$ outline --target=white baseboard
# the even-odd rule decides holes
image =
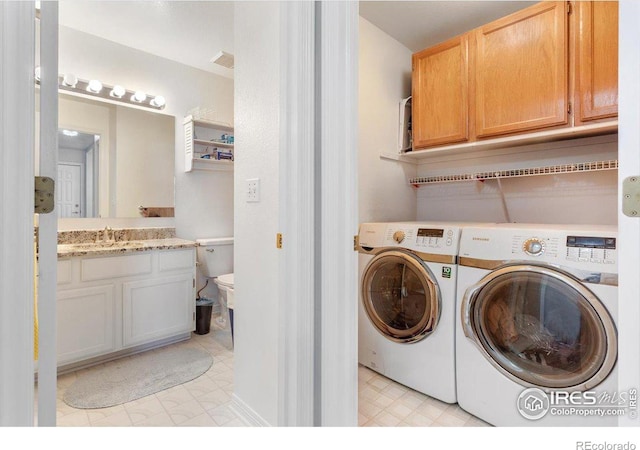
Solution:
[[[244,402],[234,394],[232,394],[232,399],[231,403],[229,407],[239,418],[249,426],[262,427],[270,427],[271,425],[250,407]]]

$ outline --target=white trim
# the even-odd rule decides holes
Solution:
[[[320,335],[315,347],[320,356],[320,420],[315,425],[330,426],[357,426],[357,254],[354,250],[354,237],[358,231],[357,173],[358,151],[357,139],[358,131],[357,99],[358,91],[358,2],[324,1],[320,3],[320,144],[318,157],[320,181],[320,267],[316,267],[316,276],[321,276],[321,289],[317,306],[320,310]]]
[[[57,376],[57,314],[56,310],[57,274],[57,234],[58,214],[56,210],[49,214],[38,215],[39,241],[38,268],[39,273],[38,306],[39,328],[38,389],[38,426],[56,426]],[[40,18],[40,64],[42,68],[42,75],[40,83],[40,160],[39,174],[57,180],[58,164],[57,138],[58,128],[58,2],[42,2]]]
[[[279,288],[281,295],[278,346],[279,373],[278,426],[312,426],[314,418],[314,244],[312,237],[314,233],[314,107],[315,7],[313,2],[283,2],[281,8],[281,95],[281,111],[282,117],[280,135],[280,229],[284,236],[284,245],[280,253]]]
[[[20,2],[0,2],[0,235],[0,328],[2,335],[0,342],[0,426],[31,426],[34,422],[34,339],[33,335],[34,269],[34,241],[33,236],[34,214],[34,146],[35,86],[34,82],[35,52],[35,2]]]
[[[231,405],[230,403],[229,408],[246,424],[250,426],[261,427],[270,427],[270,424],[238,397],[234,394],[232,394]]]
[[[618,375],[619,389],[623,391],[633,388],[638,389],[640,377],[640,304],[637,299],[640,288],[640,279],[638,275],[640,264],[640,219],[625,216],[622,212],[622,196],[619,194],[618,207],[619,241],[624,243],[619,249],[619,266],[618,334],[619,338]],[[618,192],[622,193],[622,183],[626,177],[640,174],[640,90],[637,82],[640,77],[640,29],[637,24],[637,20],[640,15],[640,4],[635,0],[622,0],[619,4],[619,59],[620,63],[619,80],[619,161]],[[622,426],[639,426],[638,418],[633,419],[627,414],[619,418],[618,424]]]

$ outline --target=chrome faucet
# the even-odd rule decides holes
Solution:
[[[106,226],[103,230],[100,230],[96,232],[96,236],[95,241],[96,243],[101,242],[114,242],[115,240],[115,231],[110,227]]]

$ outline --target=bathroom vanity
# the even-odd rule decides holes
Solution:
[[[196,242],[175,238],[170,231],[163,236],[134,236],[135,230],[104,230],[104,234],[98,231],[71,232],[58,243],[57,329],[58,367],[89,364],[189,338],[195,327],[195,308]]]

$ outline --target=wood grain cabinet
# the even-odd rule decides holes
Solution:
[[[468,35],[463,35],[413,55],[412,64],[412,115],[414,148],[425,148],[433,146],[467,141],[469,137],[468,119],[469,107],[468,103],[469,81]]]
[[[543,2],[473,30],[474,73],[475,126],[476,136],[480,138],[490,137],[561,125],[568,124],[568,33],[567,6],[566,2]]]
[[[576,124],[588,123],[595,120],[616,117],[618,112],[618,2],[604,1],[582,2],[574,2],[575,12],[576,45],[575,58],[576,71],[575,98]]]

